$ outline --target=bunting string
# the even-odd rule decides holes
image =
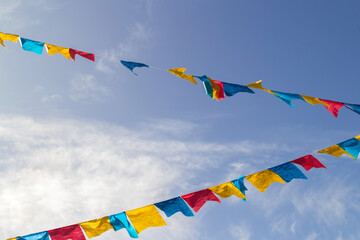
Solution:
[[[171,217],[174,213],[181,212],[184,216],[191,217],[195,215],[192,211],[197,212],[209,201],[221,202],[217,195],[221,198],[227,198],[233,195],[245,201],[247,188],[244,183],[244,178],[248,181],[261,192],[265,192],[272,183],[277,182],[284,184],[291,182],[294,179],[308,179],[304,174],[296,165],[300,165],[307,171],[313,168],[326,168],[320,161],[310,154],[299,158],[247,176],[241,176],[237,179],[198,191],[153,204],[143,207],[96,219],[59,228],[23,236],[15,237],[7,240],[86,240],[85,234],[89,238],[96,237],[109,230],[117,231],[125,228],[131,238],[138,238],[138,234],[150,227],[159,227],[167,225],[165,221],[157,209],[159,209],[164,212],[167,217]],[[339,157],[343,154],[347,154],[356,160],[360,152],[360,135],[316,152],[318,153],[326,153],[334,156]]]

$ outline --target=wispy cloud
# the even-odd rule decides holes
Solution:
[[[77,74],[70,80],[70,84],[69,95],[70,99],[76,101],[99,100],[103,100],[107,98],[110,94],[110,91],[104,86],[99,83],[96,79],[94,75],[90,74]]]
[[[233,239],[244,240],[250,240],[251,238],[251,231],[250,233],[249,228],[241,225],[234,225],[230,226],[230,232],[233,237]]]

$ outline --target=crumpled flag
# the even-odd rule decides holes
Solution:
[[[229,182],[225,183],[218,185],[209,188],[210,190],[218,195],[222,198],[227,198],[233,195],[234,195],[242,199],[246,199],[246,197],[232,182]]]
[[[240,92],[245,92],[254,94],[254,91],[249,88],[249,87],[242,85],[230,83],[222,82],[223,84],[223,88],[226,95],[227,97],[232,96]]]
[[[301,165],[306,171],[308,171],[312,168],[326,168],[320,161],[311,155],[307,155],[300,158],[290,161],[290,162]]]
[[[202,75],[204,76],[194,76],[196,77],[202,81],[203,83],[204,88],[206,93],[209,97],[213,98],[213,88],[211,83],[209,79],[206,75]]]
[[[50,236],[51,240],[86,240],[86,239],[79,225],[75,224],[75,225],[68,226],[56,229],[50,230],[48,232]]]
[[[353,158],[353,156],[347,152],[342,148],[338,145],[335,145],[331,146],[327,148],[323,149],[319,151],[316,152],[319,153],[324,153],[335,156],[335,157],[339,157],[343,154],[346,154]]]
[[[85,232],[88,238],[90,238],[98,236],[107,231],[111,229],[114,229],[112,225],[110,224],[110,220],[108,216],[101,218],[85,222],[79,224]]]
[[[348,153],[356,160],[358,158],[360,151],[360,140],[359,140],[355,138],[351,138],[351,139],[345,141],[338,144],[338,145]]]
[[[289,93],[274,91],[272,89],[272,91],[276,97],[280,98],[283,101],[289,105],[289,106],[294,107],[294,106],[291,102],[292,100],[297,99],[304,101],[306,101],[300,96],[302,95],[297,94]]]
[[[219,199],[219,198],[216,197],[212,191],[208,189],[204,189],[199,191],[188,194],[181,196],[182,199],[186,201],[189,206],[196,212],[198,212],[204,204],[208,201],[216,201],[220,203],[221,203]]]
[[[43,231],[45,232],[36,233],[25,236],[14,238],[16,240],[50,240],[49,235],[47,231]]]
[[[313,105],[319,104],[323,104],[324,106],[328,106],[328,104],[327,104],[319,99],[319,98],[312,97],[304,95],[300,95],[305,101]]]
[[[329,105],[327,106],[324,105],[325,108],[328,109],[329,112],[337,118],[338,113],[340,109],[340,108],[344,106],[344,103],[328,100],[320,99],[321,101],[326,103],[327,104]]]
[[[195,80],[194,76],[186,74],[184,74],[184,71],[186,71],[186,68],[172,68],[174,69],[169,69],[168,71],[176,76],[180,77],[181,78],[189,81],[195,84],[195,85],[199,85],[198,84]]]
[[[144,230],[149,227],[159,227],[164,226],[167,224],[166,223],[154,205],[148,205],[148,206],[140,208],[134,210],[126,211],[126,214],[130,220],[135,229],[138,234]]]
[[[214,96],[216,100],[221,100],[225,98],[224,89],[223,83],[221,81],[213,80],[212,81],[212,86],[213,84],[213,83],[217,85],[216,91],[214,91]],[[213,89],[215,89],[214,86]]]
[[[136,75],[138,75],[133,71],[135,67],[145,67],[149,68],[149,66],[145,64],[136,62],[125,61],[121,60],[120,62],[127,68]]]
[[[33,52],[40,55],[42,54],[44,43],[20,37],[20,41],[21,45],[24,50]]]
[[[360,105],[355,104],[351,104],[345,103],[345,106],[349,109],[359,114],[360,114]]]
[[[95,60],[95,56],[94,54],[80,51],[70,48],[69,51],[69,53],[72,59],[75,61],[75,55],[77,54],[81,56],[94,62]]]
[[[4,47],[5,47],[4,42],[5,41],[12,41],[16,43],[18,40],[19,36],[17,35],[2,33],[0,31],[0,44]]]
[[[266,92],[274,94],[275,93],[271,91],[271,90],[263,88],[262,85],[262,80],[259,80],[259,81],[246,85],[247,87],[252,88],[260,89]]]
[[[63,55],[65,57],[69,59],[70,59],[71,56],[70,55],[69,48],[66,48],[45,43],[46,49],[47,47],[48,53],[49,55],[53,55],[57,53],[59,53]]]
[[[113,227],[115,231],[117,231],[125,227],[131,237],[134,238],[138,238],[138,235],[133,227],[128,220],[125,212],[121,212],[123,213],[120,213],[109,216],[110,222],[110,223]]]
[[[241,176],[240,177],[236,179],[231,181],[243,194],[244,196],[246,195],[245,192],[246,191],[248,190],[244,184],[244,180],[245,176],[243,175]],[[243,199],[244,201],[247,199]]]
[[[184,215],[189,217],[194,216],[194,215],[189,207],[184,201],[181,197],[177,197],[161,202],[153,204],[161,210],[164,211],[167,217],[169,217],[178,212],[182,212],[183,214]]]
[[[285,182],[289,182],[293,179],[307,179],[307,178],[293,163],[289,162],[282,164],[268,169],[279,175]]]
[[[246,176],[245,178],[257,188],[260,192],[264,192],[270,185],[271,183],[276,182],[277,182],[285,184],[284,180],[277,174],[274,172],[268,169]]]

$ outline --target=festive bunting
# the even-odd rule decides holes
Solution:
[[[246,196],[245,191],[249,190],[245,187],[244,182],[244,180],[245,176],[243,175],[241,176],[237,179],[231,181],[243,194],[245,197],[245,194]],[[243,199],[244,201],[247,199]]]
[[[107,231],[111,229],[114,229],[112,225],[111,226],[109,217],[105,217],[101,218],[85,222],[79,224],[81,227],[85,232],[88,238],[90,238],[98,236]]]
[[[196,83],[194,76],[186,74],[184,74],[184,70],[185,72],[186,68],[175,68],[173,69],[169,69],[168,71],[173,74],[179,77],[189,81],[195,84],[196,85],[197,85],[197,81]]]
[[[339,102],[328,100],[320,99],[321,101],[326,103],[329,106],[324,105],[325,108],[329,110],[328,111],[332,114],[337,118],[338,113],[341,107],[345,105],[344,104]]]
[[[274,92],[271,91],[271,90],[263,88],[262,85],[262,80],[259,80],[259,81],[246,85],[246,86],[250,88],[254,88],[259,89],[264,91],[275,95]]]
[[[185,200],[190,207],[196,212],[198,212],[204,204],[208,201],[216,201],[220,203],[221,203],[219,199],[216,197],[212,191],[208,189],[204,189],[204,190],[199,191],[188,194],[181,196],[181,198]]]
[[[287,93],[275,91],[271,91],[276,94],[274,95],[276,96],[292,107],[294,107],[294,106],[291,102],[292,100],[297,99],[304,101],[305,101],[299,94]]]
[[[72,59],[75,61],[75,55],[77,54],[94,62],[95,60],[95,56],[94,54],[80,51],[70,48],[69,51],[69,53]]]
[[[245,92],[249,93],[254,94],[254,90],[253,92],[249,87],[237,84],[228,83],[224,82],[222,82],[224,91],[226,95],[227,96],[229,97],[234,95],[240,92]]]
[[[321,150],[317,152],[320,153],[324,153],[329,154],[334,156],[339,157],[343,154],[346,154],[356,160],[358,158],[360,151],[360,143],[359,136],[350,139],[333,146]]]
[[[271,183],[276,182],[282,183],[285,184],[284,180],[277,174],[274,172],[268,169],[266,170],[246,176],[245,178],[257,188],[260,192],[264,192],[270,185]]]
[[[147,228],[152,227],[158,227],[165,226],[166,224],[164,220],[154,205],[150,205],[145,207],[139,208],[134,210],[126,211],[126,214],[130,220],[135,229],[138,234]]]
[[[16,240],[50,240],[48,232],[45,231],[45,232],[36,233],[25,236],[14,238]]]
[[[69,53],[70,49],[69,48],[65,48],[49,44],[45,43],[45,45],[47,49],[47,51],[49,55],[53,55],[57,53],[60,53],[61,54],[66,58],[70,59],[71,55],[70,57],[70,51]]]
[[[183,214],[184,215],[189,217],[194,216],[194,215],[191,210],[181,197],[177,197],[161,202],[153,204],[161,210],[164,211],[167,217],[169,217],[178,212],[182,212]]]
[[[306,156],[293,160],[290,162],[301,165],[304,169],[308,171],[312,168],[326,168],[320,161],[311,155],[306,155]]]
[[[293,179],[307,179],[307,178],[293,163],[289,162],[273,167],[268,169],[279,175],[285,182],[289,182]]]
[[[360,105],[350,104],[346,103],[345,106],[349,109],[359,114],[360,114]]]
[[[75,225],[68,226],[61,228],[50,230],[48,232],[50,236],[51,240],[86,240],[86,239],[79,225],[75,224]]]
[[[225,96],[223,84],[222,82],[214,80],[212,80],[211,85],[212,83],[214,93],[213,94],[214,96],[213,97],[217,100],[221,100],[225,98]],[[216,85],[214,88],[214,84]]]
[[[21,45],[24,50],[33,52],[40,55],[42,54],[44,43],[20,37],[20,41]]]
[[[0,44],[4,47],[5,47],[4,42],[5,41],[12,41],[16,43],[18,40],[19,36],[17,35],[2,33],[0,31]]]
[[[227,198],[233,195],[234,195],[242,199],[246,199],[246,197],[232,182],[228,182],[226,183],[220,184],[209,188],[211,191],[218,195],[222,198]]]
[[[194,76],[196,77],[202,81],[203,83],[204,88],[207,95],[211,98],[213,98],[213,88],[209,79],[206,75],[202,75],[204,76]]]
[[[351,157],[353,157],[338,145],[334,145],[334,146],[329,147],[325,149],[318,151],[316,152],[319,153],[324,153],[335,156],[335,157],[339,157],[343,154],[346,154],[350,156]]]
[[[128,220],[125,212],[121,212],[123,213],[120,213],[109,216],[110,222],[110,223],[113,227],[115,231],[117,231],[125,227],[131,237],[134,238],[138,238],[138,234]]]
[[[304,95],[300,95],[305,101],[313,105],[320,104],[321,104],[325,106],[329,106],[324,102],[323,102],[318,98],[308,96]]]
[[[132,72],[136,75],[138,75],[133,71],[135,67],[145,67],[149,68],[149,66],[145,64],[141,63],[126,61],[121,60],[121,63],[126,67]]]

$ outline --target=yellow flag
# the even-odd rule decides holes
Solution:
[[[305,101],[313,105],[320,104],[324,104],[322,105],[328,106],[328,104],[322,101],[318,98],[308,96],[304,95],[300,95]]]
[[[17,237],[14,238],[8,239],[6,240],[17,240]]]
[[[110,223],[110,221],[109,217],[105,217],[101,218],[78,224],[79,225],[80,225],[85,232],[89,239],[90,238],[95,237],[100,235],[105,232],[111,229],[114,229]]]
[[[231,196],[234,195],[240,198],[245,199],[246,199],[246,197],[233,183],[229,182],[228,182],[209,188],[210,190],[218,195],[222,198],[226,198]]]
[[[266,170],[246,176],[245,178],[257,188],[260,192],[264,192],[270,185],[271,183],[276,182],[282,183],[285,184],[284,180],[277,174],[274,172],[268,169]]]
[[[260,89],[269,93],[271,93],[275,95],[276,95],[275,93],[268,89],[263,88],[262,85],[262,80],[259,80],[259,81],[246,85],[247,87],[251,88],[255,88]]]
[[[197,82],[196,82],[194,77],[192,75],[184,74],[184,70],[185,72],[186,68],[175,68],[173,69],[169,69],[168,71],[173,74],[179,77],[187,80],[195,84],[196,86],[197,84]]]
[[[354,137],[359,140],[360,140],[360,135],[358,136]]]
[[[0,31],[0,43],[4,48],[5,46],[3,42],[6,41],[12,41],[16,43],[18,40],[19,36],[17,35],[2,33]]]
[[[144,230],[149,227],[156,227],[165,226],[166,224],[162,217],[154,205],[150,205],[148,206],[128,211],[126,211],[126,214],[130,220],[135,229],[138,234]]]
[[[48,54],[51,55],[58,53],[60,53],[65,57],[69,59],[70,59],[70,57],[69,48],[65,48],[58,46],[53,45],[45,43],[46,46],[48,50]]]
[[[323,149],[317,152],[318,153],[324,153],[332,155],[336,157],[340,157],[342,154],[346,154],[353,158],[354,158],[354,157],[341,148],[339,145],[335,145],[330,147],[329,147],[325,149]]]

